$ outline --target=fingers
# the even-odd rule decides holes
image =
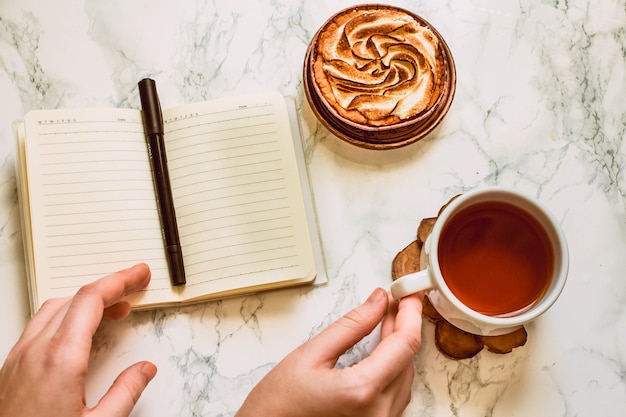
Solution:
[[[45,302],[39,310],[27,324],[22,334],[18,343],[22,343],[31,339],[40,333],[43,329],[49,325],[49,324],[58,313],[60,311],[66,308],[66,305],[69,303],[70,297],[63,298],[51,299]]]
[[[111,320],[121,320],[125,318],[129,315],[131,311],[131,307],[129,303],[123,301],[113,305],[109,307],[104,310],[104,317]]]
[[[417,354],[421,347],[421,329],[422,325],[421,312],[421,295],[413,295],[402,299],[397,306],[398,310],[393,323],[393,332],[389,333],[387,328],[387,333],[372,353],[359,364],[364,375],[377,375],[382,386],[389,384],[411,364],[412,358]]]
[[[101,321],[105,309],[116,304],[127,295],[145,288],[150,279],[150,270],[146,264],[139,264],[130,268],[111,274],[81,288],[73,298],[59,327],[57,335],[61,340],[65,340],[69,343],[79,343],[87,338],[91,339]],[[120,317],[119,305],[109,312]]]
[[[393,299],[390,293],[388,293],[389,302],[387,311],[382,321],[381,330],[381,338],[385,338],[393,332],[395,328],[395,319],[398,309],[398,301]]]
[[[411,343],[414,354],[421,348],[422,307],[423,294],[416,294],[403,298],[398,305],[398,309],[395,320],[394,332],[404,333],[408,342]]]
[[[339,357],[355,344],[369,334],[378,324],[386,313],[388,302],[388,297],[386,293],[383,289],[378,288],[372,293],[364,303],[351,311],[333,323],[315,337],[309,341],[308,345],[316,354],[316,359],[326,365],[330,368],[334,367]]]
[[[409,404],[411,397],[412,382],[414,378],[414,370],[412,366],[407,366],[391,385],[386,388],[384,395],[388,394],[392,396],[392,402],[390,408],[389,416],[394,416],[398,417],[402,415],[403,412]]]
[[[122,372],[114,382],[108,391],[100,400],[92,412],[94,416],[119,417],[127,417],[139,399],[140,396],[148,384],[156,375],[157,369],[155,365],[149,362],[140,362],[133,365]]]

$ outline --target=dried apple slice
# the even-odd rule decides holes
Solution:
[[[440,352],[453,359],[467,359],[472,357],[479,353],[483,348],[483,344],[479,336],[466,332],[454,326],[445,320],[441,320],[436,323],[435,330],[435,343]]]
[[[428,218],[422,219],[418,227],[417,234],[417,240],[422,246],[430,234],[437,218],[435,217]],[[418,258],[419,260],[419,253]]]
[[[438,212],[437,217],[433,217],[427,218],[422,219],[418,227],[417,234],[417,239],[420,244],[423,244],[426,240],[426,239],[430,234],[435,223],[438,217],[447,206],[455,199],[461,195],[459,194],[453,197],[446,203],[442,206]]]
[[[414,241],[406,247],[395,256],[392,262],[392,279],[395,280],[400,277],[420,270],[419,259],[420,259],[421,243]]]
[[[438,216],[441,215],[441,214],[446,207],[454,200],[460,196],[462,194],[458,194],[454,196],[448,201],[448,202],[441,207],[438,213]]]
[[[429,295],[426,295],[423,300],[423,315],[425,315],[429,320],[433,322],[437,322],[443,319],[443,318],[435,308],[432,304],[428,296]]]
[[[527,333],[524,327],[520,327],[522,328],[510,333],[498,336],[481,336],[481,339],[486,348],[491,352],[501,354],[509,353],[515,348],[525,345],[527,338]]]

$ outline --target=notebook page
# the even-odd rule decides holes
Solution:
[[[152,271],[152,280],[147,290],[132,299],[132,303],[151,303],[169,299],[172,295],[165,261],[161,232],[140,112],[136,110],[110,109],[104,110],[59,110],[30,112],[25,118],[26,156],[36,283],[39,306],[46,298],[72,295],[81,285],[139,262],[148,262]]]
[[[207,291],[214,292],[228,291],[232,288],[262,285],[275,281],[310,280],[314,278],[314,265],[286,107],[283,96],[270,94],[240,98],[230,98],[195,104],[164,112],[166,147],[187,278],[186,296],[193,297]]]

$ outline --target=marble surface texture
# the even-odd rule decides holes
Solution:
[[[448,42],[457,66],[457,93],[449,113],[440,126],[425,139],[398,152],[382,154],[344,146],[315,120],[302,91],[302,61],[310,38],[330,15],[356,2],[348,1],[244,0],[240,1],[4,0],[0,3],[0,276],[2,280],[0,358],[5,357],[29,317],[15,172],[16,154],[12,123],[31,109],[66,107],[138,107],[137,81],[148,75],[158,80],[163,106],[259,90],[275,90],[295,99],[302,126],[328,270],[329,282],[322,287],[279,291],[180,308],[137,312],[123,322],[105,322],[95,337],[88,390],[89,400],[94,402],[123,368],[140,359],[155,361],[160,371],[137,405],[132,416],[232,416],[253,385],[286,354],[366,298],[376,286],[389,287],[391,262],[396,253],[413,240],[420,218],[433,216],[452,195],[484,185],[507,185],[527,193],[545,203],[558,218],[568,238],[571,260],[569,280],[561,297],[550,311],[528,327],[529,343],[508,355],[483,352],[468,361],[453,361],[439,354],[433,343],[433,324],[424,323],[422,351],[414,358],[415,377],[412,400],[404,416],[624,416],[626,409],[626,4],[624,0],[499,0],[395,1],[432,22]],[[367,355],[377,341],[376,332],[342,357],[342,365],[348,365]]]

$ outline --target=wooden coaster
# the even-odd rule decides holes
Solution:
[[[446,320],[439,314],[426,294],[423,305],[423,316],[435,324],[435,344],[439,351],[450,358],[458,360],[471,358],[477,354],[486,347],[488,351],[500,354],[510,353],[515,348],[525,345],[527,338],[527,333],[524,327],[510,333],[498,336],[482,336],[469,333],[454,326]],[[420,223],[417,230],[417,239],[407,246],[396,255],[392,263],[392,279],[395,280],[400,277],[420,270],[420,256],[423,244],[432,230],[436,217],[423,219]],[[444,209],[444,205],[438,214]]]

